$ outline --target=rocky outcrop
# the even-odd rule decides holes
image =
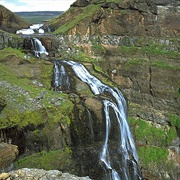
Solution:
[[[20,169],[18,170],[0,174],[0,179],[3,180],[11,179],[12,180],[23,180],[28,178],[28,180],[35,180],[33,179],[40,180],[48,179],[55,180],[90,180],[90,178],[88,177],[80,177],[67,173],[62,173],[61,171],[55,170],[46,171],[42,169],[31,169],[23,168],[25,169]]]
[[[17,36],[13,36],[13,35],[4,31],[0,30],[0,50],[5,48],[7,47],[18,48],[22,46],[23,44],[23,39]]]
[[[17,15],[16,15],[12,12],[6,8],[4,6],[0,5],[0,29],[1,29],[8,32],[15,33],[17,30],[29,27],[30,23],[28,23],[28,22],[21,18]]]
[[[142,36],[165,37],[178,37],[180,32],[179,31],[179,6],[178,1],[168,1],[167,3],[163,3],[154,1],[141,0],[143,1],[129,0],[123,0],[125,1],[110,2],[101,2],[97,4],[93,1],[89,1],[85,7],[81,8],[81,6],[84,2],[86,5],[86,1],[81,2],[78,8],[71,9],[57,19],[55,23],[54,22],[50,25],[54,30],[58,28],[57,32],[68,32],[69,35],[91,35],[100,35],[107,34],[105,35],[130,36]],[[72,14],[76,14],[77,19],[75,20],[79,23],[75,23]],[[71,26],[66,26],[68,22],[71,22]],[[60,30],[61,27],[65,27],[62,31]],[[78,5],[78,1],[74,3]],[[88,15],[85,11],[89,11]]]
[[[130,1],[113,2],[97,1],[76,1],[75,5],[51,24],[52,28],[56,29],[55,33],[60,34],[49,39],[43,38],[41,39],[48,49],[53,51],[62,58],[83,60],[93,62],[95,66],[100,67],[101,71],[106,73],[105,78],[101,77],[105,83],[109,78],[118,86],[122,89],[129,102],[129,115],[136,118],[136,122],[134,126],[135,131],[141,125],[137,124],[141,119],[148,120],[149,124],[153,124],[155,129],[160,128],[165,129],[161,139],[167,139],[164,147],[171,146],[179,152],[178,148],[179,144],[177,132],[179,132],[178,118],[179,112],[179,84],[177,83],[179,79],[179,38],[179,19],[179,5],[175,6],[169,1],[142,1],[132,0]],[[100,147],[104,136],[104,127],[102,113],[102,105],[97,98],[92,96],[88,97],[90,91],[86,84],[79,82],[78,78],[71,78],[73,86],[72,92],[68,91],[66,98],[49,91],[51,80],[44,80],[52,78],[52,64],[48,62],[23,60],[18,60],[17,56],[12,55],[2,59],[3,69],[2,76],[6,79],[0,83],[3,94],[1,109],[7,114],[7,118],[3,119],[3,125],[17,125],[21,127],[20,130],[15,128],[16,136],[12,128],[12,133],[4,128],[6,141],[12,137],[18,141],[19,147],[23,146],[24,148],[21,153],[28,152],[33,153],[39,151],[57,149],[72,145],[77,149],[73,151],[73,157],[78,165],[78,174],[84,173],[93,174],[93,177],[101,176],[102,168],[93,169],[98,163],[99,151],[95,148]],[[148,138],[141,140],[136,139],[139,145],[146,148],[160,144],[155,135],[153,143]],[[177,119],[170,120],[168,112],[176,115]],[[95,60],[81,54],[82,50]],[[92,68],[89,68],[91,72],[99,76]],[[15,85],[10,84],[9,79],[14,80]],[[25,84],[21,83],[22,78],[24,80],[29,79]],[[93,125],[89,123],[91,118],[93,119]],[[67,35],[60,35],[62,33],[67,33]],[[175,133],[170,135],[169,131]],[[26,113],[23,116],[20,112]],[[67,96],[72,103],[67,100]],[[177,143],[173,143],[177,138]],[[55,47],[53,44],[55,38]],[[75,13],[77,18],[74,18]],[[84,146],[91,146],[87,148]]]
[[[91,3],[87,0],[77,0],[70,6],[75,7],[84,7],[90,4]]]
[[[15,160],[18,154],[18,147],[15,145],[8,144],[4,143],[0,143],[0,158],[1,156],[0,161],[0,172],[5,171],[3,170],[8,170],[10,169],[11,171],[13,161]]]

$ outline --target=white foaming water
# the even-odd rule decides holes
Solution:
[[[40,57],[41,54],[45,54],[48,55],[48,53],[45,48],[42,44],[40,40],[36,38],[33,38],[31,41],[32,47],[34,51],[35,55],[35,57]]]
[[[103,84],[100,80],[90,74],[83,65],[76,62],[70,61],[60,61],[65,64],[70,65],[77,77],[84,82],[88,84],[92,91],[95,95],[99,95],[105,92],[109,92],[115,101],[114,103],[112,99],[104,100],[103,101],[105,118],[106,122],[106,131],[105,138],[100,156],[100,159],[107,172],[106,179],[109,180],[137,180],[142,178],[139,171],[137,161],[138,163],[138,158],[136,150],[134,141],[127,122],[127,107],[126,102],[121,92],[116,88],[113,89],[107,85]],[[110,147],[109,142],[111,126],[111,122],[110,109],[114,112],[118,126],[119,130],[119,134],[117,134],[119,140],[118,145],[117,154],[122,154],[122,157],[116,160],[120,163],[118,170],[114,166],[112,160],[110,156]],[[131,165],[131,171],[129,170]]]
[[[16,34],[22,34],[27,35],[34,34],[35,33],[33,29],[27,28],[29,29],[22,29],[17,31]]]
[[[41,28],[44,24],[34,24],[29,27],[32,29],[33,29],[37,30]]]
[[[44,32],[44,30],[40,27],[43,27],[44,24],[34,24],[29,27],[30,28],[24,29],[18,30],[17,29],[16,34],[20,34],[27,35],[34,34],[35,32],[35,31],[41,34],[45,33]]]
[[[64,66],[59,63],[55,61],[54,62],[54,85],[53,85],[55,89],[55,91],[60,91],[57,89],[63,89],[68,90],[70,89],[70,85],[68,76],[64,67]]]

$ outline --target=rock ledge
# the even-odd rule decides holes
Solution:
[[[9,172],[10,173],[4,173],[0,174],[0,180],[27,180],[25,179],[32,180],[90,180],[90,178],[88,177],[80,177],[73,175],[72,175],[68,173],[62,173],[61,171],[55,170],[51,170],[47,171],[42,169],[32,169],[25,168],[21,169]]]

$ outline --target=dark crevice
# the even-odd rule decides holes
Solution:
[[[149,70],[149,77],[150,75],[149,82],[149,90],[151,95],[154,96],[152,85],[152,70],[150,65]]]

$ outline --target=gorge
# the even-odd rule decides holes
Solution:
[[[81,80],[89,85],[92,91],[96,95],[100,95],[105,93],[109,93],[115,100],[115,102],[112,102],[112,98],[106,99],[103,100],[104,114],[106,123],[106,130],[104,143],[100,155],[100,160],[103,165],[105,165],[105,169],[106,173],[103,179],[111,179],[115,180],[124,179],[141,179],[141,177],[137,162],[138,162],[138,159],[134,142],[127,123],[127,112],[126,102],[121,92],[117,89],[113,89],[108,86],[104,84],[95,77],[90,74],[89,73],[82,64],[77,63],[72,61],[60,61],[59,63],[55,62],[55,86],[66,87],[68,88],[64,90],[70,90],[69,87],[72,84],[69,84],[69,79],[68,75],[65,70],[64,66],[61,64],[70,65],[77,77],[81,79]],[[118,128],[117,132],[115,135],[117,139],[116,146],[117,155],[111,155],[115,157],[113,160],[110,156],[110,150],[112,148],[109,144],[110,139],[113,141],[112,137],[110,137],[111,131],[115,131],[115,125],[111,125],[113,121],[118,121],[114,122]],[[111,107],[115,114],[115,120],[111,117],[113,117],[110,112]],[[118,168],[117,166],[115,171],[115,168],[111,166],[118,163]],[[94,124],[93,121],[89,123]],[[94,131],[92,127],[91,132]],[[119,155],[121,158],[117,159]],[[56,70],[59,69],[59,71]],[[57,89],[57,87],[54,88]]]
[[[47,170],[56,169],[81,176],[89,176],[93,179],[101,179],[105,165],[109,165],[108,161],[99,166],[99,157],[108,158],[98,151],[106,146],[107,140],[110,153],[115,158],[118,141],[122,135],[115,136],[120,133],[118,123],[115,119],[121,115],[117,110],[116,103],[109,102],[111,99],[116,102],[115,98],[110,96],[110,92],[105,92],[95,95],[91,92],[90,87],[79,79],[71,67],[82,66],[78,63],[82,63],[91,74],[92,83],[97,82],[93,77],[97,77],[102,83],[102,87],[116,87],[121,90],[128,104],[128,110],[127,119],[136,144],[142,178],[151,179],[179,179],[179,106],[180,102],[179,95],[179,16],[179,1],[174,0],[162,1],[131,0],[125,1],[93,1],[77,1],[73,3],[69,10],[54,20],[46,23],[45,27],[49,26],[54,31],[48,36],[40,36],[36,34],[29,38],[10,34],[4,31],[0,32],[1,37],[0,46],[1,51],[0,64],[0,120],[1,141],[17,145],[19,150],[19,156],[15,163],[13,168],[43,168]],[[32,38],[38,38],[46,49],[49,55],[43,53],[37,58],[33,58]],[[110,115],[106,114],[112,120],[110,134],[106,133],[105,114],[102,113],[104,109],[110,109]],[[130,160],[136,160],[136,155],[127,154]],[[59,73],[63,77],[60,81],[55,75],[61,69]],[[65,75],[65,70],[70,74],[69,79]],[[118,90],[112,89],[116,94],[120,95]],[[112,169],[118,165],[113,162]],[[104,154],[108,152],[105,147]],[[104,99],[108,95],[108,101]],[[14,161],[14,153],[11,157]],[[75,13],[77,18],[73,18]]]

